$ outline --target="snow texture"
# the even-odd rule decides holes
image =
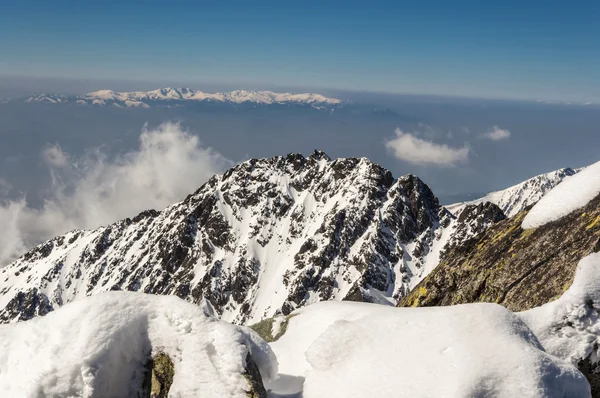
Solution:
[[[535,204],[545,195],[567,177],[571,176],[577,173],[580,169],[563,168],[549,173],[539,175],[503,190],[492,192],[481,198],[471,201],[448,205],[446,208],[458,217],[467,205],[475,205],[486,202],[490,202],[500,207],[507,217],[512,217],[527,207]]]
[[[290,320],[286,334],[271,345],[280,362],[280,377],[270,386],[275,394],[283,394],[285,381],[306,377],[303,386],[295,385],[304,398],[323,397],[418,397],[433,396],[469,397],[482,396],[507,397],[590,397],[589,386],[584,376],[572,364],[545,353],[536,338],[522,321],[509,311],[495,304],[471,304],[448,307],[407,309],[393,308],[364,303],[336,302],[323,302],[297,310]],[[285,391],[290,394],[290,389],[288,385]]]
[[[542,306],[518,314],[536,335],[547,352],[575,364],[580,360],[589,358],[593,364],[599,362],[600,332],[600,252],[588,256],[581,260],[572,285],[560,298]]]
[[[553,189],[538,202],[525,217],[522,224],[522,229],[536,228],[557,220],[583,207],[593,199],[600,194],[600,162],[587,167],[575,175],[567,178]]]
[[[0,390],[5,397],[135,397],[143,381],[145,363],[151,354],[164,352],[174,361],[175,373],[169,397],[244,397],[250,388],[244,376],[247,353],[251,354],[266,382],[277,374],[277,362],[269,346],[250,330],[219,321],[211,316],[210,308],[193,305],[173,296],[158,296],[133,293],[109,292],[72,303],[44,317],[13,325],[0,325]]]

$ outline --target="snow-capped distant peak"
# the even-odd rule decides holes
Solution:
[[[100,90],[88,93],[82,96],[67,97],[43,94],[27,98],[26,102],[41,102],[50,103],[73,102],[80,104],[95,105],[114,105],[122,107],[146,107],[176,103],[205,102],[236,104],[270,105],[274,104],[289,105],[302,105],[314,107],[328,106],[329,107],[342,105],[343,101],[313,93],[277,93],[270,91],[260,91],[238,90],[227,92],[209,93],[187,88],[175,88],[167,87],[149,91],[117,92],[110,90]]]
[[[34,96],[30,97],[25,101],[29,103],[35,102],[42,103],[60,103],[67,102],[68,99],[69,98],[61,95],[49,94],[41,94]]]
[[[105,98],[107,99],[116,97],[116,93],[114,91],[110,90],[97,90],[99,91],[92,92],[87,94],[86,96],[101,98]]]

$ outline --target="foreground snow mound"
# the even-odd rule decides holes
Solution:
[[[572,285],[559,299],[539,307],[518,314],[536,335],[547,352],[576,364],[581,360],[588,358],[593,363],[599,363],[600,357],[600,253],[595,253],[584,258],[580,262]]]
[[[469,397],[478,396],[513,397],[590,397],[589,386],[583,375],[572,365],[546,353],[531,332],[518,317],[502,307],[494,304],[472,304],[447,307],[408,309],[392,308],[362,303],[343,303],[324,302],[301,309],[290,319],[286,333],[272,346],[280,361],[280,379],[305,376],[303,398],[326,397],[417,397],[433,396]]]
[[[251,389],[245,376],[248,353],[257,364],[265,382],[277,375],[276,359],[267,344],[251,331],[214,319],[208,311],[172,296],[157,296],[134,293],[112,292],[102,294],[69,304],[44,317],[12,325],[0,325],[0,395],[7,397],[38,397],[42,396],[81,397],[137,397],[143,383],[146,364],[151,355],[161,352],[166,354],[173,360],[175,371],[169,397],[246,397],[246,392]]]
[[[569,214],[574,211],[583,207],[600,194],[600,161],[565,179],[541,199],[531,210],[524,219],[522,225],[522,229],[536,228],[557,220]]]

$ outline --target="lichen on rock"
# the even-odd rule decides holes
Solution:
[[[551,223],[535,229],[521,229],[521,222],[529,210],[523,211],[512,218],[499,222],[482,234],[453,248],[446,253],[438,266],[406,296],[399,302],[399,306],[427,306],[450,305],[474,302],[496,302],[514,311],[521,311],[542,305],[559,297],[572,282],[578,262],[586,256],[600,249],[600,223],[593,224],[600,215],[600,195],[585,207]]]
[[[153,357],[149,359],[147,363],[145,377],[140,398],[167,398],[170,389],[173,382],[175,371],[173,362],[167,354],[163,352],[159,352]]]
[[[285,334],[290,319],[296,315],[294,314],[284,315],[279,325],[279,329],[275,334],[273,328],[275,323],[276,317],[267,318],[255,324],[248,326],[253,330],[264,340],[270,343],[276,341]]]

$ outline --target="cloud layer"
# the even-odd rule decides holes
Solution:
[[[66,154],[64,153],[59,145],[48,145],[42,153],[42,158],[46,164],[53,167],[58,168],[66,167],[68,163],[68,159]]]
[[[501,128],[497,126],[495,126],[488,132],[483,134],[482,137],[489,140],[496,141],[505,140],[511,137],[511,135],[510,131]]]
[[[396,128],[395,133],[396,137],[385,142],[386,147],[397,159],[418,165],[429,166],[427,165],[444,167],[453,166],[467,162],[469,157],[470,150],[466,145],[458,148],[453,148],[445,144],[439,144],[422,139],[412,134],[404,132]]]
[[[93,151],[81,159],[72,159],[57,145],[48,146],[40,155],[48,166],[52,184],[42,207],[38,209],[28,207],[24,198],[16,201],[0,201],[0,223],[3,227],[0,231],[0,267],[8,263],[33,246],[45,240],[73,229],[93,228],[135,215],[146,209],[161,209],[180,200],[195,190],[211,176],[222,172],[232,163],[211,149],[202,147],[198,138],[181,129],[179,124],[166,123],[153,130],[144,129],[140,134],[140,148],[112,160],[100,150]]]

